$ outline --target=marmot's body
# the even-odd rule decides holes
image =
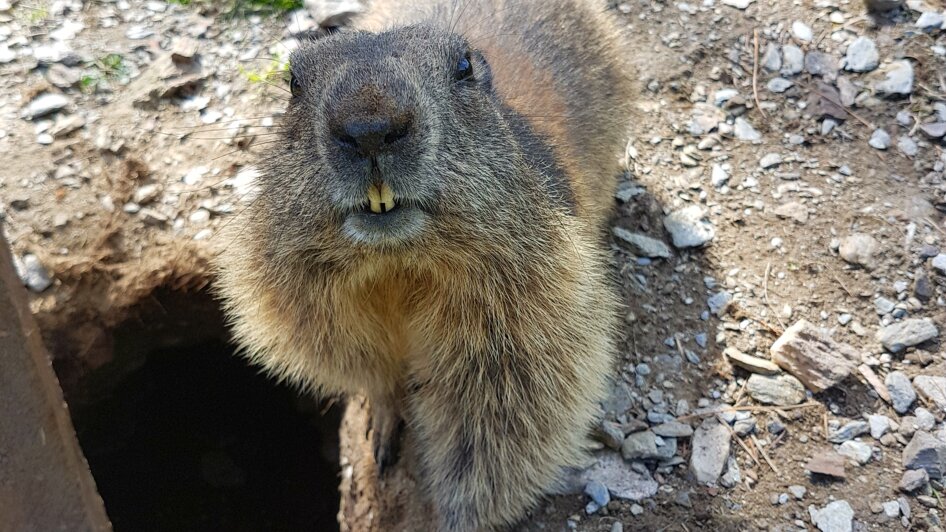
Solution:
[[[386,460],[401,415],[412,433],[421,476],[444,530],[490,529],[514,523],[580,459],[612,363],[616,299],[608,282],[602,233],[625,139],[631,95],[629,76],[619,58],[617,33],[603,4],[578,0],[475,0],[402,2],[375,0],[358,25],[368,31],[342,32],[305,45],[292,55],[292,95],[280,134],[284,143],[263,161],[260,194],[233,227],[232,239],[220,259],[220,289],[237,336],[251,358],[275,374],[322,394],[366,394],[371,401],[378,461]]]

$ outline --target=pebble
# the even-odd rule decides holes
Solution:
[[[913,403],[916,399],[917,395],[907,375],[899,371],[895,371],[888,374],[884,382],[890,395],[892,405],[895,411],[900,414],[904,414],[908,412]]]
[[[811,521],[821,532],[851,532],[853,528],[854,511],[848,502],[844,500],[838,500],[830,503],[820,510],[813,505],[809,505],[808,509]]]
[[[733,134],[738,140],[749,141],[758,141],[762,139],[762,135],[747,121],[741,117],[737,117],[734,123]]]
[[[611,497],[626,500],[638,501],[652,497],[657,493],[659,485],[651,476],[646,467],[636,468],[614,453],[606,453],[598,457],[594,465],[582,472],[581,476],[587,483],[595,480],[605,485],[609,492]]]
[[[837,429],[830,432],[827,440],[834,443],[842,443],[853,439],[869,432],[870,428],[867,422],[859,420],[849,422]]]
[[[766,48],[762,58],[762,67],[766,70],[772,72],[778,72],[782,67],[782,59],[778,45],[773,43],[769,43]]]
[[[655,426],[650,429],[657,435],[663,437],[681,438],[682,437],[691,437],[694,431],[691,426],[688,424],[675,421],[671,421]]]
[[[714,420],[706,420],[693,434],[691,444],[692,444],[690,468],[699,483],[715,483],[722,473],[730,453],[730,433],[727,427]]]
[[[36,255],[32,254],[24,254],[21,260],[15,262],[16,269],[19,276],[24,285],[32,291],[38,293],[43,292],[52,285],[52,280],[48,272],[45,267]]]
[[[880,150],[886,150],[891,145],[891,137],[884,129],[875,129],[869,140],[869,145],[874,148]]]
[[[941,274],[946,276],[946,254],[941,253],[932,258],[931,266]]]
[[[898,501],[894,500],[895,501],[887,501],[882,504],[883,510],[884,515],[889,518],[894,518],[899,517],[900,511],[900,505]]]
[[[797,485],[790,485],[787,489],[796,500],[803,500],[808,490],[803,486]]]
[[[610,495],[606,486],[597,480],[587,483],[583,492],[590,497],[594,503],[601,507],[606,506],[610,501]]]
[[[70,105],[71,101],[67,96],[56,93],[43,93],[33,98],[30,102],[22,111],[21,116],[26,119],[33,120],[40,118],[63,109]]]
[[[744,10],[748,8],[748,6],[752,4],[755,0],[722,0],[723,4],[740,10]]]
[[[891,428],[891,420],[886,416],[878,414],[872,414],[868,416],[868,421],[870,428],[871,437],[878,440]]]
[[[834,80],[837,76],[839,68],[837,59],[832,55],[816,51],[810,51],[805,58],[805,70],[812,75],[821,76],[826,80]]]
[[[896,303],[884,297],[877,297],[874,301],[876,312],[879,316],[883,316],[891,313],[894,311]]]
[[[936,12],[928,11],[921,14],[915,24],[916,27],[925,31],[932,31],[946,26],[946,14]]]
[[[697,205],[692,205],[673,212],[665,217],[663,221],[665,227],[671,235],[674,246],[678,248],[700,247],[712,241],[716,233],[715,228],[711,222],[706,219],[703,209]]]
[[[720,188],[727,184],[730,177],[726,170],[722,166],[718,164],[713,164],[711,172],[711,183],[714,188]]]
[[[664,242],[642,234],[632,232],[619,227],[614,227],[612,231],[615,237],[622,242],[628,245],[632,252],[645,257],[670,259],[672,255],[670,248]]]
[[[849,263],[867,268],[871,268],[875,265],[875,261],[874,257],[880,247],[879,242],[870,235],[861,233],[856,233],[849,236],[842,238],[838,250],[842,259]]]
[[[942,479],[946,466],[946,442],[942,441],[925,431],[917,431],[902,452],[902,462],[905,469],[913,470],[924,469],[931,479]]]
[[[911,94],[913,90],[914,74],[912,63],[908,60],[899,60],[891,63],[884,71],[885,75],[884,79],[875,83],[874,88],[879,94],[890,96],[903,96]]]
[[[838,453],[853,460],[859,465],[863,465],[869,462],[872,456],[872,450],[870,446],[861,442],[852,440],[843,442],[838,449]]]
[[[908,136],[904,135],[898,138],[897,146],[899,151],[905,155],[910,157],[914,157],[918,154],[919,148],[916,142]]]
[[[794,82],[781,77],[777,77],[770,80],[766,85],[769,91],[773,92],[778,94],[783,93],[793,86],[794,86]]]
[[[933,414],[928,409],[921,407],[917,407],[914,412],[915,418],[915,426],[917,430],[932,431],[936,424],[936,420]]]
[[[920,131],[926,136],[931,139],[939,139],[946,136],[946,122],[936,122],[934,123],[927,123],[920,125]]]
[[[763,169],[767,169],[779,165],[783,162],[782,156],[777,153],[768,153],[762,157],[759,162],[759,166]]]
[[[897,353],[908,347],[914,346],[938,337],[938,330],[931,318],[910,318],[885,326],[877,332],[877,340],[890,352]]]
[[[813,31],[810,26],[800,21],[793,21],[791,28],[791,32],[794,37],[799,40],[806,43],[809,42],[813,39]]]
[[[864,36],[858,38],[848,47],[845,58],[844,65],[844,69],[856,72],[869,72],[875,70],[879,64],[879,54],[876,46],[873,40]]]
[[[757,422],[755,418],[750,418],[742,420],[737,420],[734,425],[733,428],[737,435],[744,437],[754,432],[757,426]]]
[[[820,452],[812,457],[806,464],[805,468],[813,474],[819,475],[823,475],[841,479],[846,478],[845,467],[846,461],[844,457],[832,450],[824,452]]]
[[[920,395],[933,404],[942,412],[946,415],[946,377],[940,376],[919,375],[913,381],[913,385]]]
[[[748,379],[746,388],[750,396],[757,401],[766,404],[771,404],[779,406],[787,406],[801,403],[805,398],[804,385],[794,377],[785,374],[772,376],[753,374]]]
[[[918,469],[916,470],[908,470],[904,472],[899,484],[899,489],[904,492],[910,493],[925,487],[929,482],[929,473],[924,469]]]
[[[804,52],[797,46],[789,44],[784,46],[782,49],[782,63],[781,74],[784,76],[792,76],[801,73],[804,68]]]
[[[621,454],[625,460],[654,460],[658,458],[656,439],[654,433],[648,430],[633,433],[627,436],[624,441],[621,448]]]

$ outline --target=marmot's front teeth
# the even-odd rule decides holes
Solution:
[[[368,189],[368,197],[370,209],[373,213],[384,213],[393,209],[396,204],[393,191],[387,183],[382,183],[380,187],[376,184],[372,184]]]

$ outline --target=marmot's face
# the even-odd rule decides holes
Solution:
[[[280,241],[275,251],[356,249],[360,252],[394,251],[481,238],[493,229],[500,210],[509,210],[508,197],[516,190],[514,166],[519,158],[509,155],[512,141],[502,119],[486,59],[457,36],[420,26],[379,33],[339,33],[304,45],[291,56],[291,96],[282,131],[286,148],[271,155],[261,182],[269,234]]]

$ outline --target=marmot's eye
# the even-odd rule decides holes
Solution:
[[[470,54],[468,53],[458,60],[454,75],[455,80],[460,81],[466,80],[472,78],[473,74],[472,64],[470,58]]]
[[[298,97],[301,93],[302,89],[301,84],[295,76],[290,73],[290,90],[293,97]]]

